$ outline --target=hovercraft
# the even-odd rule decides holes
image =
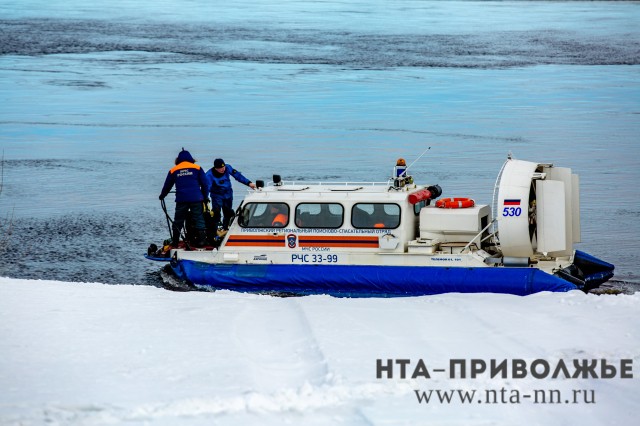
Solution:
[[[352,297],[385,297],[426,295],[453,292],[488,292],[526,295],[543,291],[563,292],[577,289],[588,291],[613,277],[614,265],[573,248],[580,239],[579,178],[568,169],[550,164],[517,160],[509,157],[498,175],[491,205],[480,204],[468,197],[440,198],[443,190],[437,185],[417,185],[400,160],[388,181],[379,183],[327,183],[283,182],[277,174],[267,185],[257,180],[258,189],[247,194],[227,232],[214,229],[210,234],[211,246],[194,249],[185,238],[178,247],[150,245],[147,255],[149,259],[167,261],[177,277],[199,288],[300,295],[317,294]]]

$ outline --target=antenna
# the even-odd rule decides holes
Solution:
[[[402,176],[406,177],[408,175],[406,174],[409,169],[410,168],[421,158],[431,149],[430,145],[424,152],[409,165],[399,177],[403,177]]]
[[[409,166],[406,166],[404,159],[400,158],[396,164],[396,166],[393,170],[393,175],[391,179],[394,182],[390,188],[399,189],[403,187],[407,184],[413,184],[413,178],[407,174],[408,170],[432,148],[429,146],[426,150],[421,153]]]

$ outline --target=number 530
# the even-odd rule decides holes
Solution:
[[[502,215],[505,216],[520,216],[522,212],[522,211],[521,207],[504,207],[503,210]]]

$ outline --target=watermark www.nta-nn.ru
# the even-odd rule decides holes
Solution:
[[[429,379],[442,377],[452,379],[521,379],[532,378],[537,380],[552,379],[633,379],[633,359],[622,359],[616,362],[612,362],[606,359],[574,359],[567,361],[562,359],[552,362],[542,359],[530,361],[522,359],[500,360],[492,359],[488,361],[481,359],[449,359],[448,368],[429,368],[424,360],[420,359],[414,362],[410,359],[376,359],[376,379]],[[527,392],[517,388],[500,387],[491,389],[419,389],[413,390],[418,402],[425,404],[449,404],[453,403],[470,404],[519,404],[523,402],[531,402],[537,404],[596,404],[596,390],[588,389],[572,389],[563,391],[559,389],[536,389]]]

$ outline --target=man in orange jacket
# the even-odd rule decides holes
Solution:
[[[160,195],[158,199],[163,200],[175,184],[176,190],[176,196],[175,200],[176,204],[174,219],[172,230],[172,238],[171,245],[176,248],[179,243],[180,232],[184,224],[185,220],[190,214],[197,233],[196,245],[206,245],[206,237],[205,224],[203,214],[203,201],[208,201],[207,197],[208,193],[208,183],[203,168],[196,164],[190,153],[183,148],[175,160],[175,166],[168,173]]]

